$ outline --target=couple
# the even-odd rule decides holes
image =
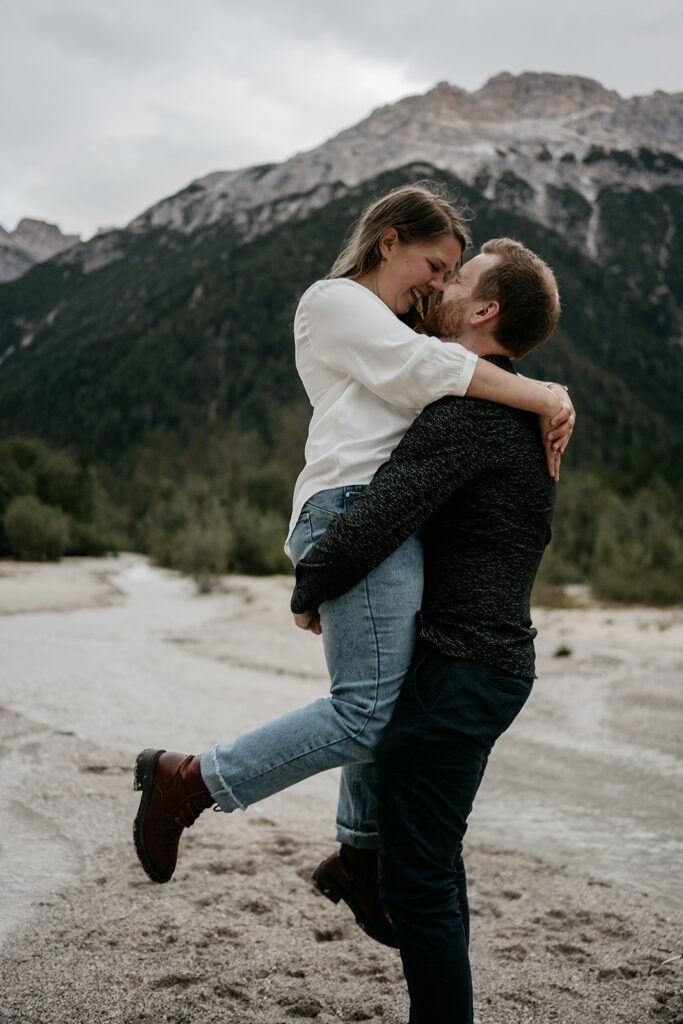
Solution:
[[[533,636],[528,609],[531,584],[549,533],[557,464],[573,426],[573,410],[560,387],[548,388],[515,375],[510,363],[550,335],[560,310],[553,274],[538,258],[511,240],[497,239],[449,279],[468,241],[463,223],[448,202],[420,186],[408,186],[380,199],[366,210],[326,280],[313,285],[301,300],[295,322],[297,366],[314,408],[303,471],[296,485],[289,548],[298,570],[292,606],[299,625],[322,633],[332,684],[330,696],[195,757],[147,749],[137,759],[135,785],[143,793],[134,828],[136,849],[147,874],[158,883],[171,879],[181,832],[214,802],[225,812],[244,807],[322,769],[343,765],[336,831],[343,846],[314,871],[315,884],[331,900],[345,899],[370,935],[401,950],[415,1024],[472,1020],[465,877],[460,852],[466,821],[492,745],[522,707],[533,680]],[[443,291],[443,302],[426,317],[430,336],[409,328],[404,318]],[[382,894],[392,925],[377,895],[377,859],[382,834]]]

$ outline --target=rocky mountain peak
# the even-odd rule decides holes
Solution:
[[[553,118],[566,116],[596,107],[612,108],[622,100],[618,92],[604,88],[599,82],[585,77],[544,72],[525,72],[519,75],[503,72],[489,79],[482,88],[473,94],[478,104],[494,109],[501,119],[512,114],[524,118]]]
[[[64,235],[56,224],[26,217],[21,219],[13,232],[7,232],[0,225],[0,282],[17,278],[37,262],[42,262],[64,251],[80,241],[79,235]]]
[[[247,241],[290,219],[299,219],[367,180],[400,167],[425,167],[425,175],[446,171],[482,192],[486,198],[556,230],[565,220],[573,242],[595,257],[600,256],[602,232],[595,202],[606,189],[653,191],[665,184],[677,187],[683,182],[683,96],[664,93],[626,99],[588,77],[529,71],[517,76],[504,71],[473,93],[443,81],[428,91],[376,109],[367,118],[309,151],[298,153],[283,163],[210,174],[141,214],[127,228],[137,232],[165,226],[186,234],[227,220]],[[95,238],[85,247],[98,263],[116,258],[117,252]],[[69,260],[78,257],[79,247],[62,258]],[[558,203],[572,209],[558,212]]]
[[[42,261],[68,248],[80,240],[78,235],[64,235],[56,224],[32,218],[25,217],[20,220],[15,230],[11,235],[16,245],[20,247],[37,261]]]

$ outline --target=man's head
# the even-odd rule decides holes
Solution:
[[[504,354],[519,359],[550,336],[559,318],[560,304],[556,281],[550,268],[535,254],[514,240],[507,238],[497,238],[485,243],[476,257],[464,264],[444,289],[442,302],[427,316],[426,325],[429,331],[443,338],[459,338],[482,354]]]

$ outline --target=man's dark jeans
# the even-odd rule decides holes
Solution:
[[[471,1024],[473,1016],[471,978],[468,953],[469,921],[462,842],[471,808],[493,744],[514,720],[529,695],[533,681],[477,662],[446,656],[432,645],[420,640],[390,725],[379,744],[376,755],[379,774],[379,824],[382,843],[380,892],[394,924],[411,1001],[410,1024]]]

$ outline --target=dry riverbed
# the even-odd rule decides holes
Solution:
[[[68,559],[57,565],[0,564],[0,818],[0,937],[2,944],[0,1019],[4,1024],[226,1024],[360,1021],[407,1024],[407,1000],[398,955],[363,936],[348,912],[315,895],[307,881],[312,867],[332,849],[337,772],[329,772],[236,815],[204,814],[183,840],[179,869],[170,885],[156,886],[143,875],[133,853],[130,830],[137,803],[131,782],[131,763],[143,745],[197,751],[326,693],[326,673],[319,640],[292,627],[287,607],[291,579],[226,578],[219,593],[198,597],[191,582],[129,555],[107,560]],[[478,1024],[680,1024],[682,882],[680,816],[683,611],[586,606],[534,612],[539,632],[539,677],[527,709],[495,750],[471,820],[466,852],[471,891],[472,951]]]

